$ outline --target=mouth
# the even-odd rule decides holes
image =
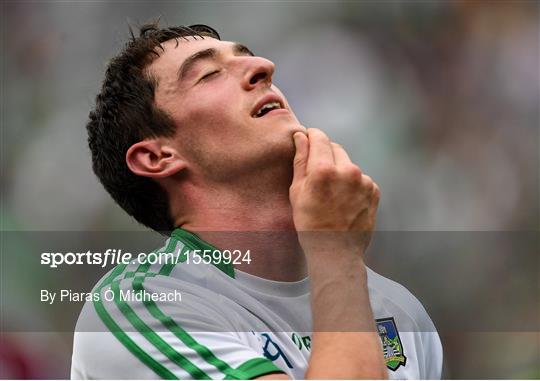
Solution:
[[[259,118],[263,117],[269,113],[273,111],[278,110],[285,109],[283,102],[277,95],[270,95],[263,98],[262,100],[258,102],[251,114],[251,117],[255,118]]]

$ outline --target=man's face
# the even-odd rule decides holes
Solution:
[[[231,42],[220,41],[210,37],[200,38],[187,37],[187,39],[170,40],[162,44],[164,49],[148,68],[148,72],[157,79],[156,104],[172,116],[176,124],[177,132],[174,143],[181,154],[207,176],[221,181],[255,172],[265,166],[290,164],[294,153],[293,132],[306,130],[300,124],[283,95],[272,83],[274,64],[267,59],[253,56],[249,50],[241,45]],[[260,108],[266,104],[268,109]]]

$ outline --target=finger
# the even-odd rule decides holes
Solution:
[[[372,192],[375,185],[375,184],[373,180],[370,176],[363,174],[362,175],[361,182],[361,186],[365,189],[370,189]]]
[[[343,166],[348,164],[352,164],[352,163],[347,153],[344,148],[340,145],[332,142],[331,145],[333,151],[333,155],[335,163],[338,167]]]
[[[373,197],[376,203],[378,204],[380,200],[381,196],[381,192],[379,187],[376,183],[374,189],[374,197]]]
[[[377,212],[380,200],[380,190],[377,184],[374,184],[373,192],[371,200],[370,215],[373,219],[375,219]]]
[[[312,128],[308,129],[309,147],[309,158],[307,164],[307,172],[311,171],[321,166],[326,166],[335,164],[330,140],[326,134],[320,130]]]
[[[298,181],[304,178],[306,174],[308,157],[309,153],[309,144],[308,137],[304,133],[300,132],[296,132],[293,136],[296,151],[293,163],[293,167],[294,173],[293,178],[293,182]]]

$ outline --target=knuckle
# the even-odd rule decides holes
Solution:
[[[296,185],[293,185],[289,187],[289,198],[291,202],[293,205],[297,204],[302,197],[302,188]]]
[[[289,194],[294,194],[296,193],[298,188],[297,184],[293,182],[289,188]]]
[[[310,136],[314,136],[320,133],[320,130],[316,128],[312,128],[314,127],[307,129],[309,137]]]
[[[373,194],[374,199],[378,201],[380,198],[381,194],[380,189],[378,185],[374,183]]]
[[[327,135],[321,130],[317,128],[309,128],[308,130],[308,134],[315,136],[316,136],[320,139],[327,141],[329,141],[329,139]]]
[[[362,177],[363,182],[368,186],[373,186],[374,182],[372,178],[369,176],[364,174]]]
[[[354,180],[361,180],[362,178],[362,172],[360,168],[356,165],[352,164],[350,165],[348,165],[344,170],[345,174],[349,177]]]
[[[320,165],[316,170],[314,173],[314,178],[321,181],[332,180],[336,177],[336,170],[333,166],[329,165]]]
[[[299,157],[295,157],[293,161],[293,165],[296,167],[300,167],[304,166],[307,161],[305,158]]]

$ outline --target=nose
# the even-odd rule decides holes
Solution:
[[[245,90],[251,90],[258,87],[261,85],[271,86],[272,82],[272,78],[275,68],[275,64],[271,61],[267,59],[260,57],[252,57],[250,56],[245,58],[246,70],[242,81],[242,85]]]

